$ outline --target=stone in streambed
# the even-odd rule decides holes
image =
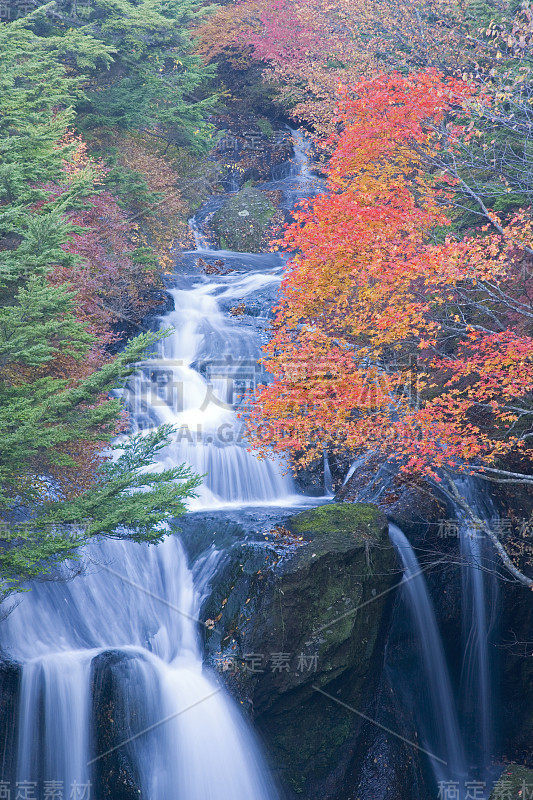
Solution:
[[[91,662],[92,718],[93,722],[92,741],[94,752],[93,778],[96,796],[102,800],[139,800],[141,796],[141,780],[136,757],[137,740],[131,738],[134,734],[147,728],[152,720],[145,719],[139,679],[140,658],[135,654],[117,650],[109,650],[98,654]]]
[[[229,199],[213,216],[211,222],[211,228],[219,240],[221,248],[238,252],[261,252],[263,239],[269,223],[275,212],[275,208],[268,198],[259,190],[252,188],[245,188]]]
[[[0,663],[0,781],[13,782],[16,778],[16,760],[18,725],[21,680],[22,674],[22,669],[20,665],[10,661],[2,659]]]

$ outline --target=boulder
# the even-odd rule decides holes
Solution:
[[[11,661],[1,659],[0,664],[0,781],[13,782],[17,779],[15,773],[16,765],[20,689],[22,672],[21,666]]]
[[[238,569],[227,569],[222,601],[215,591],[209,605],[217,631],[211,642],[230,688],[253,717],[283,784],[297,797],[337,797],[351,763],[363,720],[360,714],[369,713],[382,664],[391,588],[398,579],[398,570],[387,533],[387,517],[371,504],[330,504],[297,514],[271,532],[272,551],[263,551],[261,563],[257,546],[240,550]]]
[[[141,784],[135,749],[138,742],[129,743],[133,733],[147,727],[147,720],[143,718],[142,704],[138,700],[138,660],[135,655],[119,651],[105,651],[94,657],[91,667],[91,679],[93,703],[92,720],[92,739],[94,751],[93,778],[96,797],[107,800],[139,800]]]
[[[259,190],[252,188],[245,188],[230,198],[213,216],[211,220],[211,227],[220,243],[220,248],[240,252],[249,252],[254,253],[261,252],[264,238],[268,225],[275,212],[275,208],[268,198]]]

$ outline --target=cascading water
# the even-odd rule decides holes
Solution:
[[[462,665],[457,702],[452,690],[443,646],[431,607],[431,603],[423,574],[404,585],[425,667],[424,673],[433,694],[435,667],[431,666],[427,649],[428,641],[439,640],[432,651],[440,664],[439,670],[444,676],[441,688],[448,700],[454,722],[440,745],[451,767],[443,771],[436,761],[432,766],[439,780],[445,780],[441,775],[466,775],[484,785],[484,790],[478,785],[475,790],[480,798],[488,796],[488,788],[499,772],[492,762],[496,751],[494,709],[499,704],[496,686],[493,642],[496,625],[498,595],[492,546],[482,531],[471,524],[462,508],[456,505],[454,509],[455,519],[449,521],[449,534],[459,537],[461,560],[461,584]],[[489,523],[497,518],[497,513],[489,497],[472,478],[456,478],[456,486],[476,517]],[[391,526],[391,538],[407,574],[417,566],[416,556],[408,540],[396,526]],[[358,501],[378,503],[390,480],[389,472],[380,469],[358,495]],[[438,710],[440,699],[433,697],[430,708],[420,709],[421,727],[425,725],[428,742],[439,742],[431,733],[435,721],[447,719]],[[371,454],[367,453],[353,462],[344,480],[345,485]],[[454,796],[461,798],[468,793],[464,780],[461,793]],[[460,758],[454,741],[460,742]]]
[[[300,501],[291,478],[282,464],[256,459],[247,449],[242,434],[243,424],[235,415],[234,405],[239,405],[239,397],[266,379],[258,364],[262,338],[269,319],[260,312],[253,318],[223,313],[222,308],[233,309],[266,292],[268,300],[264,311],[269,315],[272,295],[280,283],[284,260],[279,253],[248,254],[211,249],[197,219],[191,221],[198,249],[185,255],[194,261],[199,257],[213,258],[236,271],[193,281],[193,287],[172,290],[176,310],[161,320],[163,327],[173,326],[175,333],[161,343],[155,358],[145,363],[126,389],[126,404],[138,429],[145,429],[169,422],[178,429],[171,444],[162,451],[157,468],[185,462],[206,476],[197,501],[189,504],[191,508],[222,508],[229,505],[290,505]],[[293,131],[295,146],[293,160],[278,181],[264,184],[282,191],[281,206],[289,209],[300,196],[312,194],[316,187],[309,168],[309,144],[301,133]],[[220,198],[216,197],[207,202],[198,217],[203,220],[220,205]]]
[[[490,774],[490,767],[495,748],[493,708],[497,703],[493,651],[491,639],[496,624],[498,595],[496,578],[491,568],[492,548],[485,535],[468,521],[464,513],[457,509],[457,518],[462,559],[463,633],[463,663],[461,679],[461,705],[472,758],[479,766],[484,777]],[[491,522],[498,517],[489,497],[481,493],[473,480],[463,479],[458,485],[462,495],[478,518]]]
[[[128,761],[140,797],[161,800],[272,800],[278,795],[267,774],[251,733],[217,682],[203,671],[197,616],[217,564],[217,553],[209,550],[190,568],[178,537],[170,536],[158,547],[119,541],[94,542],[84,550],[82,573],[69,581],[59,579],[36,583],[0,626],[3,651],[23,665],[18,732],[17,781],[55,782],[68,797],[89,799],[88,782],[97,783],[105,762],[115,752]],[[271,504],[283,506],[303,501],[280,465],[258,461],[246,449],[233,408],[234,397],[257,380],[256,360],[267,319],[259,314],[254,324],[240,317],[224,315],[222,309],[278,286],[284,260],[277,254],[255,255],[209,250],[200,217],[192,225],[199,249],[188,256],[194,260],[204,254],[220,258],[235,271],[206,280],[194,269],[188,287],[172,290],[176,310],[162,320],[163,327],[174,326],[175,332],[160,345],[158,353],[143,365],[124,393],[137,431],[170,421],[178,429],[170,444],[160,454],[160,467],[185,462],[207,476],[195,508]],[[118,684],[113,702],[121,717],[121,735],[108,750],[98,750],[99,727],[118,721],[96,719],[94,691],[112,660]],[[283,204],[289,209],[299,195],[311,194],[306,138],[296,132],[295,161],[275,186],[283,192]]]
[[[423,711],[420,722],[427,749],[447,762],[445,767],[435,760],[431,762],[437,781],[458,782],[456,798],[469,797],[467,779],[477,781],[477,797],[487,797],[490,785],[499,771],[491,765],[494,754],[494,722],[492,710],[496,700],[490,642],[496,618],[497,586],[495,577],[490,568],[490,546],[483,534],[469,523],[464,513],[457,509],[457,518],[451,528],[457,528],[460,539],[462,587],[463,660],[458,705],[452,688],[443,647],[425,580],[413,548],[401,530],[394,525],[389,526],[390,537],[404,568],[403,588],[415,626],[424,664],[424,674],[430,689],[430,708]],[[489,498],[481,497],[471,480],[460,482],[460,491],[479,518],[489,520],[494,510]]]
[[[209,798],[273,798],[277,794],[264,773],[254,741],[215,681],[203,674],[196,620],[202,598],[216,565],[217,555],[213,550],[197,564],[193,575],[178,538],[170,536],[158,547],[117,542],[96,543],[86,549],[87,573],[67,583],[54,581],[43,583],[24,599],[3,624],[3,644],[10,656],[24,663],[21,698],[17,776],[19,781],[60,782],[66,791],[88,785],[104,753],[96,752],[91,735],[91,675],[98,656],[111,649],[129,662],[126,707],[142,709],[130,722],[120,746],[126,749],[137,765],[142,796],[194,800]]]
[[[135,425],[142,430],[163,423],[172,423],[177,430],[170,443],[160,454],[158,468],[186,462],[205,477],[197,501],[189,503],[191,508],[221,507],[230,504],[264,504],[289,505],[297,499],[292,479],[272,460],[258,460],[248,451],[242,435],[242,422],[237,418],[233,407],[236,394],[241,394],[258,382],[259,343],[256,330],[239,324],[238,318],[228,317],[220,310],[219,301],[241,302],[249,295],[269,285],[277,286],[279,279],[276,275],[251,274],[199,285],[187,290],[172,290],[176,309],[165,317],[163,324],[173,326],[176,332],[160,345],[158,357],[146,363],[128,388],[129,403]],[[140,406],[134,407],[140,398]]]
[[[455,708],[455,700],[446,662],[443,645],[435,617],[433,606],[419,562],[407,538],[397,526],[390,524],[389,535],[404,568],[402,586],[414,623],[425,669],[424,673],[429,689],[430,706],[420,723],[423,731],[425,749],[437,758],[430,759],[433,770],[438,781],[464,781],[468,774],[466,755]]]
[[[324,491],[326,496],[330,497],[334,497],[332,475],[328,457],[327,450],[324,448],[323,455],[324,483]]]

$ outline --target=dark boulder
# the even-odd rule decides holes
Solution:
[[[261,562],[259,548],[241,548],[239,562],[232,573],[228,567],[220,613],[216,614],[216,588],[209,608],[217,630],[208,646],[212,653],[218,645],[217,659],[232,691],[250,712],[283,782],[296,797],[319,798],[338,796],[352,762],[363,720],[357,712],[365,713],[372,703],[383,660],[383,644],[388,622],[389,591],[399,576],[387,532],[387,518],[371,504],[330,504],[298,514],[271,531],[272,551],[263,551]]]

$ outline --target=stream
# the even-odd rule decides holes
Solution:
[[[110,780],[149,800],[276,800],[279,795],[248,722],[216,676],[204,665],[199,614],[223,555],[212,544],[191,565],[177,534],[156,547],[119,541],[94,542],[84,550],[83,566],[75,579],[39,581],[17,604],[0,626],[3,651],[23,667],[19,703],[16,779],[20,783],[60,787],[71,800],[112,797],[104,788]],[[247,449],[237,411],[246,411],[242,395],[267,378],[258,362],[285,262],[279,253],[246,254],[211,248],[204,227],[223,199],[218,195],[207,201],[191,222],[197,249],[181,255],[171,291],[175,308],[159,320],[160,327],[174,329],[130,380],[123,394],[136,433],[169,422],[177,429],[153,469],[184,463],[206,476],[196,498],[189,503],[190,514],[208,510],[222,514],[242,509],[299,509],[326,502],[333,496],[327,452],[324,456],[324,497],[307,497],[299,491],[283,462],[256,459]],[[427,749],[438,754],[435,781],[487,774],[494,744],[490,715],[491,669],[487,651],[487,588],[474,562],[482,558],[477,541],[464,535],[464,698],[462,712],[458,712],[443,648],[424,577],[408,580],[419,569],[414,552],[402,532],[393,526],[390,533],[404,569],[406,600],[419,641],[430,695],[428,710],[421,709],[420,735]],[[272,181],[262,187],[282,191],[282,207],[290,210],[298,199],[315,193],[319,184],[310,166],[309,145],[302,133],[294,131],[294,160],[274,172]],[[105,716],[111,698],[123,721],[107,736],[95,732],[112,730]],[[197,265],[198,258],[222,263],[220,274],[202,275]],[[464,745],[464,730],[478,743],[473,749]],[[247,314],[227,313],[244,303]]]
[[[83,573],[71,581],[54,580],[37,583],[0,626],[4,652],[22,665],[16,774],[17,783],[60,787],[66,796],[89,798],[91,786],[105,781],[107,758],[118,749],[125,778],[138,786],[143,797],[161,800],[272,800],[278,796],[247,723],[215,677],[203,668],[198,615],[218,563],[218,553],[212,547],[190,568],[178,536],[172,536],[156,547],[119,541],[94,542],[85,549]],[[211,250],[200,232],[204,220],[221,200],[215,197],[204,205],[191,227],[196,232],[197,250],[183,255],[177,287],[170,290],[176,307],[159,322],[175,330],[141,366],[126,388],[123,397],[133,419],[133,431],[146,430],[166,422],[178,428],[154,469],[185,462],[206,477],[196,499],[190,502],[190,511],[263,506],[298,507],[311,501],[298,493],[283,464],[256,459],[247,449],[236,413],[240,395],[265,377],[256,364],[284,263],[280,254],[248,254]],[[310,190],[308,145],[303,134],[295,133],[295,157],[272,185],[282,192],[286,209]],[[107,747],[95,740],[98,688],[110,673],[114,687],[113,702],[123,709],[122,741],[114,741]],[[234,271],[226,276],[203,277],[194,263],[201,256],[219,259]],[[253,319],[227,315],[227,307],[261,296],[263,306]]]

